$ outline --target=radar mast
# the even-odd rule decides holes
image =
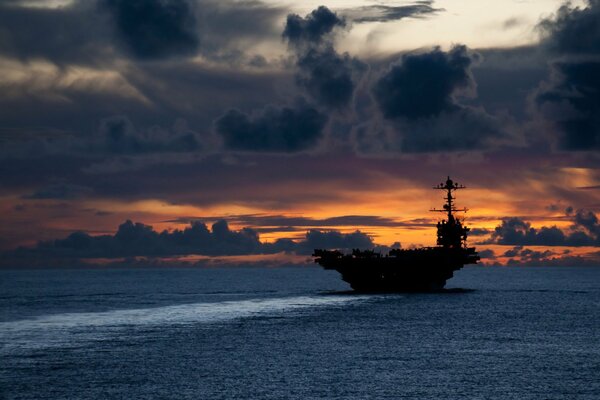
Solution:
[[[447,195],[443,198],[447,200],[442,209],[433,208],[429,211],[447,213],[447,221],[443,220],[437,223],[437,244],[446,247],[454,248],[466,246],[466,241],[469,228],[463,227],[461,222],[453,216],[453,212],[467,212],[467,208],[456,208],[454,202],[455,198],[453,192],[460,189],[465,189],[466,187],[455,182],[448,176],[446,181],[432,188],[439,190],[445,190]]]

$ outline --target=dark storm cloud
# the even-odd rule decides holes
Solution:
[[[191,0],[159,0],[155,1],[133,0],[76,0],[65,6],[53,8],[27,7],[24,1],[0,2],[0,53],[24,60],[43,58],[62,65],[70,63],[100,65],[112,64],[118,56],[127,56],[141,60],[159,60],[167,58],[191,56],[200,53],[209,58],[228,63],[237,63],[248,57],[239,47],[241,42],[256,41],[276,37],[278,30],[277,26],[285,12],[282,7],[267,5],[259,1],[237,1],[233,4],[214,0],[205,0],[198,2]]]
[[[336,27],[344,27],[347,23],[336,14],[324,6],[320,6],[309,14],[304,18],[296,14],[288,14],[286,24],[282,35],[293,45],[298,46],[304,46],[308,43],[313,44],[321,43]]]
[[[454,112],[443,112],[436,117],[412,121],[398,121],[396,125],[401,132],[402,136],[400,144],[400,150],[407,153],[481,150],[492,146],[489,142],[495,138],[500,138],[505,135],[502,124],[495,118],[480,108],[460,107]]]
[[[474,56],[469,54],[465,46],[457,46],[446,53],[437,48],[430,52],[419,54],[408,54],[403,56],[400,63],[393,65],[376,83],[373,89],[375,97],[384,116],[389,119],[404,118],[411,120],[436,116],[444,111],[451,112],[460,109],[453,98],[459,90],[467,90],[474,85],[470,71]]]
[[[477,85],[477,97],[472,99],[462,99],[465,105],[483,105],[488,112],[498,114],[507,113],[520,121],[525,121],[531,118],[528,112],[529,105],[527,93],[532,93],[547,76],[547,56],[536,46],[523,46],[525,47],[494,49],[482,49],[477,51],[481,56],[481,61],[472,67],[473,78]]]
[[[358,231],[346,234],[335,231],[327,231],[309,230],[303,240],[295,241],[288,239],[280,239],[272,243],[262,243],[256,230],[244,228],[238,231],[232,230],[224,219],[216,222],[209,229],[204,223],[194,222],[182,230],[157,232],[150,226],[128,220],[119,226],[117,232],[113,235],[92,236],[84,232],[74,232],[63,239],[41,242],[30,248],[21,247],[13,251],[5,253],[7,264],[12,261],[32,258],[57,259],[115,258],[120,257],[149,256],[147,257],[186,255],[192,254],[213,256],[234,255],[269,254],[281,252],[293,252],[299,254],[311,254],[315,248],[336,249],[371,248],[375,245],[368,236]]]
[[[587,55],[597,55],[600,50],[600,24],[597,23],[600,19],[600,0],[586,0],[586,7],[572,7],[570,1],[561,6],[554,17],[543,20],[538,26],[546,36],[543,44],[553,51],[560,54]]]
[[[566,237],[562,230],[556,227],[543,227],[539,229],[534,228],[527,222],[515,217],[503,220],[501,225],[496,227],[492,235],[493,242],[504,245],[531,245],[560,246],[565,245]],[[578,245],[586,245],[588,242],[585,242]]]
[[[190,55],[198,50],[199,42],[195,16],[191,4],[185,0],[162,0],[156,1],[134,0],[100,0],[100,6],[108,11],[113,18],[117,33],[119,38],[128,51],[138,58],[151,59],[167,57],[177,55]]]
[[[365,64],[347,54],[338,54],[334,47],[332,33],[336,27],[345,27],[345,21],[326,7],[321,6],[303,18],[295,14],[288,15],[283,36],[288,42],[297,59],[296,63],[298,70],[296,77],[298,85],[307,91],[310,96],[321,105],[334,109],[340,109],[348,106],[353,96],[356,85],[356,81],[366,68]]]
[[[552,65],[553,73],[550,81],[542,85],[535,96],[535,101],[542,114],[546,119],[555,123],[560,131],[559,146],[564,150],[587,151],[600,149],[600,61],[576,61],[574,62],[557,62]]]
[[[6,55],[24,60],[36,58],[46,58],[60,64],[71,63],[103,63],[103,58],[112,56],[110,46],[106,43],[106,38],[110,33],[110,29],[100,23],[95,7],[94,2],[76,1],[73,5],[57,8],[22,7],[19,1],[13,2],[0,2],[0,54]]]
[[[268,104],[281,91],[281,87],[288,86],[294,82],[290,74],[279,72],[259,74],[247,71],[218,68],[178,60],[178,62],[149,63],[114,74],[86,77],[86,73],[78,75],[75,69],[58,69],[45,73],[44,68],[28,70],[25,65],[20,73],[29,75],[26,80],[6,83],[0,101],[0,134],[5,141],[0,149],[0,158],[18,156],[37,157],[52,153],[58,147],[70,149],[68,145],[64,147],[66,139],[78,141],[95,141],[98,137],[98,130],[104,119],[116,114],[126,115],[130,120],[135,121],[138,132],[156,131],[155,126],[165,131],[176,131],[172,127],[182,120],[205,136],[209,136],[212,122],[230,108],[246,109],[257,104]],[[197,141],[202,142],[211,138],[205,137]]]
[[[585,228],[589,233],[593,235],[600,239],[600,224],[596,214],[590,211],[578,210],[574,217],[574,224],[581,227]]]
[[[211,59],[232,64],[240,64],[247,63],[255,67],[263,67],[267,65],[267,60],[260,54],[247,54],[244,43],[256,43],[277,38],[281,32],[281,23],[288,10],[282,6],[277,6],[254,0],[246,0],[231,2],[217,0],[201,1],[197,7],[198,21],[201,37],[200,49],[202,54]]]
[[[429,15],[433,15],[445,10],[441,8],[433,8],[434,1],[425,1],[419,1],[414,4],[399,6],[375,5],[359,7],[345,10],[340,10],[340,13],[344,15],[353,22],[357,23],[376,22],[384,22],[395,21],[407,18],[421,18]]]
[[[248,115],[237,110],[230,110],[215,122],[216,132],[222,136],[226,147],[233,150],[275,152],[297,152],[314,147],[323,135],[323,130],[327,121],[327,117],[311,106],[301,104],[297,108],[268,106],[256,115]]]
[[[323,105],[329,107],[336,109],[347,107],[352,99],[355,88],[355,77],[367,68],[365,64],[354,58],[351,58],[347,53],[341,55],[336,52],[333,47],[327,46],[328,47],[318,49],[312,48],[298,56],[297,65],[300,71],[297,75],[297,82],[301,87],[305,88],[311,97]]]
[[[600,23],[600,0],[588,0],[585,7],[574,7],[569,3],[562,6],[554,17],[542,21],[539,26],[545,36],[542,42],[543,47],[559,58],[552,64],[550,76],[548,80],[540,85],[533,98],[538,111],[545,120],[553,124],[559,132],[558,143],[560,149],[576,151],[596,150],[600,149],[600,63]]]
[[[504,219],[501,224],[492,232],[491,239],[485,243],[492,244],[525,246],[523,245],[554,246],[596,246],[600,244],[600,224],[595,214],[591,212],[582,210],[578,210],[573,217],[573,225],[568,233],[555,226],[549,227],[533,228],[530,223],[516,217]]]
[[[475,150],[487,147],[492,139],[504,136],[504,128],[498,119],[488,114],[483,108],[463,105],[456,100],[460,96],[474,96],[476,85],[471,72],[471,66],[481,58],[478,54],[469,52],[465,45],[456,45],[447,53],[438,48],[425,53],[404,54],[398,63],[394,63],[373,85],[373,95],[384,118],[393,123],[395,131],[400,137],[396,143],[392,142],[388,147],[407,152],[425,152],[467,150]]]

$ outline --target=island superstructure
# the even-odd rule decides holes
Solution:
[[[429,211],[445,213],[447,218],[437,222],[437,246],[408,249],[391,249],[386,256],[369,249],[364,250],[354,249],[351,254],[345,254],[338,250],[314,249],[315,262],[328,270],[337,270],[341,275],[343,280],[349,283],[353,290],[364,292],[390,292],[433,291],[443,289],[447,280],[452,277],[453,273],[467,264],[476,264],[479,258],[475,248],[466,246],[469,229],[454,213],[468,211],[464,208],[456,209],[454,191],[466,188],[449,178],[433,188],[445,191],[445,203],[441,209],[433,209]]]

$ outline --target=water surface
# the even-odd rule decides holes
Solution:
[[[131,398],[176,398],[207,399],[256,398],[291,399],[403,398],[600,399],[600,268],[472,268],[463,269],[448,283],[449,292],[430,294],[353,295],[335,272],[315,268],[249,269],[42,270],[0,271],[0,398],[15,399]]]

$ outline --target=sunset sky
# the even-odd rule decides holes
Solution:
[[[600,1],[509,0],[369,1],[163,0],[154,2],[119,0],[0,0],[0,266],[73,265],[80,263],[109,263],[134,257],[145,263],[186,263],[253,262],[279,264],[305,262],[313,246],[333,247],[434,245],[437,217],[427,210],[442,205],[442,193],[431,189],[449,175],[469,188],[458,192],[458,205],[467,207],[466,222],[473,230],[469,242],[481,251],[484,264],[537,265],[600,265],[600,59]]]

